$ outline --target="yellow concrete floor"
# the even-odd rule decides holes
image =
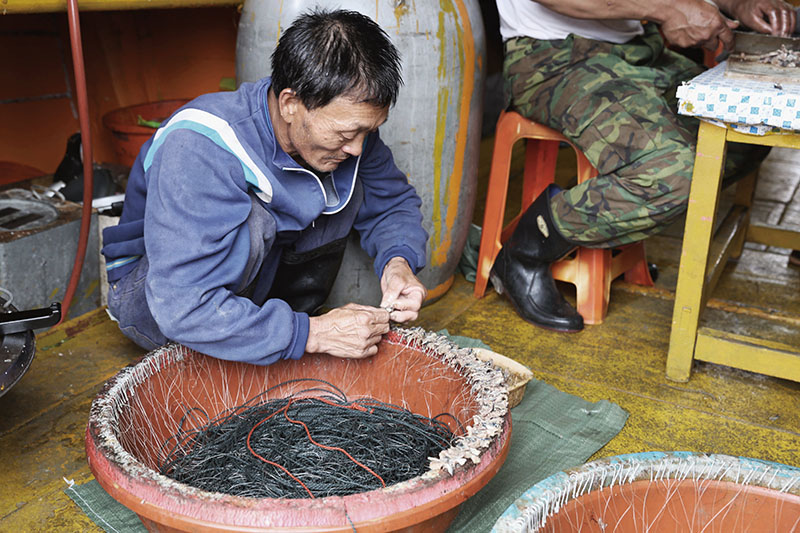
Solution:
[[[617,403],[631,414],[626,426],[596,457],[652,450],[686,450],[741,455],[800,466],[800,384],[698,362],[688,383],[666,381],[664,373],[680,246],[681,224],[677,224],[648,242],[649,259],[657,264],[661,272],[655,288],[644,289],[616,281],[613,286],[608,319],[577,334],[560,334],[532,327],[517,317],[508,303],[492,292],[479,301],[472,298],[472,286],[458,275],[452,289],[441,299],[425,308],[416,324],[431,330],[446,328],[453,334],[480,338],[496,351],[529,365],[537,378],[591,401],[606,399]],[[30,369],[20,382],[0,399],[0,460],[4,475],[0,490],[0,531],[100,531],[63,492],[69,482],[81,483],[92,478],[84,455],[84,433],[90,405],[103,383],[121,368],[137,359],[143,352],[123,337],[101,309],[70,321],[37,337],[37,354]],[[729,264],[711,303],[710,320],[800,346],[800,269],[786,266],[788,251],[749,246],[740,261]],[[775,150],[763,167],[756,208],[759,217],[789,224],[800,223],[800,161],[798,154]],[[483,151],[491,151],[491,145],[485,141]],[[479,206],[474,220],[482,220]]]

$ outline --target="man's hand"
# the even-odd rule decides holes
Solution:
[[[657,19],[665,39],[674,45],[683,48],[698,46],[714,51],[721,42],[726,50],[732,49],[734,42],[732,30],[738,27],[739,23],[724,16],[716,6],[704,1],[684,0],[679,0],[664,11],[664,16]]]
[[[728,0],[729,6],[721,5],[728,13],[749,28],[764,33],[780,36],[790,36],[794,31],[796,23],[796,12],[794,7],[782,0]]]
[[[385,265],[381,279],[381,287],[383,295],[380,307],[387,308],[392,307],[391,320],[402,323],[416,319],[423,302],[427,295],[427,290],[416,277],[405,259],[398,257],[394,257]]]
[[[323,353],[342,358],[365,358],[376,354],[378,350],[377,346],[383,335],[389,331],[389,312],[382,309],[350,303],[340,308],[335,309],[321,316],[309,318],[309,335],[305,350],[310,353]]]
[[[715,51],[720,41],[729,50],[733,44],[733,35],[731,30],[738,26],[738,22],[730,20],[721,13],[717,5],[726,8],[725,4],[744,0],[714,0],[715,4],[702,0],[534,0],[540,4],[561,14],[582,19],[596,20],[623,19],[645,20],[659,24],[666,40],[679,47],[685,48],[701,46]]]

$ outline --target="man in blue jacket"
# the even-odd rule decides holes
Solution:
[[[242,85],[236,92],[202,95],[173,114],[141,148],[129,177],[124,208],[119,224],[103,231],[110,289],[108,306],[124,334],[147,350],[173,340],[214,357],[260,364],[299,358],[304,352],[325,353],[339,357],[358,358],[373,355],[391,320],[403,322],[415,319],[427,292],[415,275],[425,264],[427,235],[421,226],[420,199],[377,134],[402,84],[399,55],[386,34],[369,18],[353,11],[316,11],[301,16],[284,32],[272,57],[272,77]],[[381,308],[352,304],[313,317],[327,297],[341,263],[347,236],[353,228],[359,231],[362,246],[374,259],[383,294]]]

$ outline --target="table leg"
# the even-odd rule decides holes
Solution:
[[[677,381],[687,381],[690,375],[705,286],[709,250],[713,234],[715,216],[720,192],[722,171],[724,164],[726,128],[721,127],[702,121],[699,129],[696,155],[688,204],[671,331],[666,373],[667,378]]]

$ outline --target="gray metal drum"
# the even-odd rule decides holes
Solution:
[[[429,235],[427,265],[419,275],[429,292],[429,301],[435,300],[449,289],[467,237],[475,200],[486,60],[485,35],[478,0],[282,0],[245,0],[238,31],[236,57],[237,83],[256,80],[271,74],[270,59],[282,28],[288,27],[297,16],[317,6],[355,10],[371,17],[381,25],[401,52],[404,86],[386,124],[381,127],[381,137],[392,150],[397,166],[406,173],[422,199],[423,224]],[[328,301],[333,307],[352,302],[377,305],[382,293],[370,259],[360,248],[356,238],[351,237],[343,265]]]

